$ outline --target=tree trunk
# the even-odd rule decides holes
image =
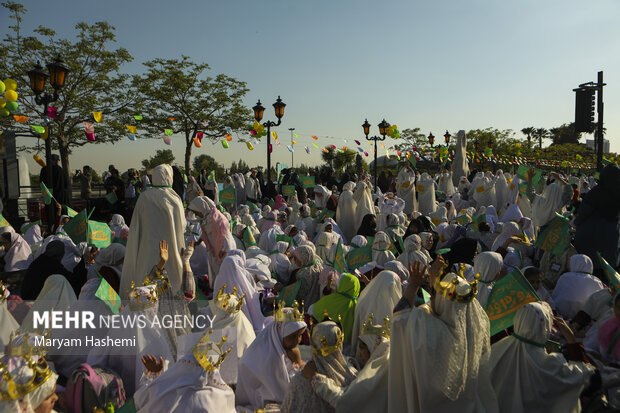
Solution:
[[[68,205],[71,205],[72,199],[72,186],[71,182],[70,173],[69,148],[65,140],[61,137],[58,138],[59,152],[62,166],[65,177],[67,198],[66,201]]]
[[[193,140],[189,139],[186,140],[185,161],[185,172],[189,177],[190,173],[190,163],[192,148]]]

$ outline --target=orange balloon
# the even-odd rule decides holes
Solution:
[[[232,136],[230,134],[226,134],[228,135],[225,135],[225,139],[230,142],[231,140],[232,142]]]
[[[27,121],[28,119],[28,117],[27,116],[19,115],[13,115],[14,119],[19,123],[23,123]]]
[[[318,137],[313,135],[312,134],[312,138],[315,140],[318,140]]]
[[[194,143],[197,148],[200,148],[202,145],[199,139],[195,137],[193,139]]]

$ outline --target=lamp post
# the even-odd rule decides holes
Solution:
[[[376,192],[377,184],[377,140],[381,141],[385,140],[387,133],[387,129],[391,125],[384,119],[378,124],[379,130],[381,136],[375,136],[369,137],[370,131],[370,125],[366,118],[364,124],[362,125],[365,136],[368,141],[374,141],[374,186]]]
[[[431,148],[433,148],[435,136],[430,132],[427,138],[430,144]]]
[[[270,128],[281,125],[281,118],[283,117],[285,105],[282,101],[279,95],[276,101],[273,105],[276,116],[278,120],[277,123],[272,121],[267,121],[262,124],[265,127],[267,127],[267,184],[271,183],[270,177],[271,155],[271,139]],[[257,103],[253,108],[255,120],[260,123],[263,117],[264,112],[265,108],[261,104],[259,99]]]
[[[446,146],[447,147],[449,146],[450,138],[451,138],[451,134],[446,130],[446,133],[444,135]]]
[[[46,65],[49,75],[42,70],[39,60],[32,70],[27,72],[30,80],[30,86],[35,95],[35,103],[44,107],[43,111],[44,123],[49,124],[48,109],[49,104],[58,100],[59,96],[58,92],[64,85],[67,74],[71,71],[63,64],[65,63],[58,56],[53,62]],[[46,172],[46,177],[47,185],[51,186],[52,180],[51,149],[51,143],[48,131],[48,135],[45,140]],[[54,205],[50,202],[47,208],[47,213],[48,229],[51,233],[53,227]],[[54,90],[52,95],[45,91],[45,82],[47,78]]]
[[[295,128],[289,128],[289,130],[291,133],[291,149],[295,148],[294,147],[293,134],[293,130],[294,132]],[[294,151],[291,151],[291,168],[295,167],[294,166]]]

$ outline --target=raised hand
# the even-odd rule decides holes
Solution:
[[[158,360],[156,356],[147,354],[142,357],[141,361],[147,370],[152,373],[159,373],[162,371],[164,362],[163,357],[160,356]]]

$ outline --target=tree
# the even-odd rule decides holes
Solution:
[[[400,139],[406,140],[406,144],[397,145],[398,150],[410,149],[412,147],[410,146],[421,147],[427,144],[427,139],[424,134],[420,132],[420,128],[416,128],[410,129],[410,128],[402,130],[400,133]]]
[[[559,144],[571,143],[578,144],[580,139],[581,133],[575,131],[574,123],[570,123],[568,124],[564,124],[558,127],[549,129],[549,136],[552,140],[554,145]]]
[[[244,174],[250,169],[247,163],[242,159],[240,159],[238,163],[233,161],[230,168],[229,169],[229,174],[242,173]]]
[[[532,148],[531,147],[531,142],[532,136],[534,133],[536,129],[537,128],[531,127],[528,127],[521,129],[521,131],[527,137],[528,147]]]
[[[535,137],[539,142],[539,149],[542,149],[542,140],[545,139],[549,138],[549,132],[547,129],[543,128],[536,128],[533,133],[533,137]]]
[[[27,10],[21,4],[10,1],[1,4],[10,14],[15,25],[10,26],[11,31],[0,43],[0,72],[4,77],[16,80],[18,84],[19,103],[22,114],[31,118],[22,125],[13,123],[13,117],[0,117],[0,126],[22,131],[30,125],[43,125],[45,120],[42,115],[42,108],[36,104],[26,72],[39,60],[45,64],[60,55],[71,70],[59,95],[59,100],[50,105],[58,108],[56,117],[50,120],[49,134],[53,148],[59,151],[64,171],[70,186],[69,174],[70,168],[69,155],[74,147],[94,143],[114,143],[122,138],[125,121],[131,112],[132,96],[127,84],[128,76],[119,72],[122,65],[133,59],[125,48],[111,49],[111,45],[115,42],[115,28],[106,22],[96,22],[92,24],[81,22],[75,25],[76,32],[72,39],[58,39],[54,30],[39,26],[30,37],[21,33],[21,23]],[[94,121],[92,111],[101,111],[104,116],[104,123],[97,124],[95,132],[96,140],[92,143],[85,138],[83,121]],[[34,139],[19,150],[30,150],[38,146],[39,141]]]
[[[206,154],[202,154],[195,157],[193,161],[193,165],[194,172],[199,173],[204,168],[209,174],[211,171],[215,171],[216,177],[222,177],[226,175],[224,167],[220,164],[216,162],[214,158]]]
[[[167,164],[171,165],[175,158],[171,149],[167,149],[165,150],[157,150],[155,155],[148,159],[142,160],[142,164],[145,170],[150,170],[162,164]]]
[[[331,168],[333,168],[333,162],[335,158],[335,150],[331,146],[327,146],[323,148],[323,152],[321,153],[321,157],[325,163],[330,165]]]
[[[143,63],[147,70],[146,74],[134,76],[133,83],[139,93],[143,112],[146,116],[142,126],[146,131],[149,138],[159,138],[166,128],[172,130],[174,134],[182,134],[185,141],[185,170],[189,174],[191,154],[195,139],[200,133],[210,141],[215,142],[226,134],[226,128],[230,127],[232,131],[249,131],[252,120],[250,110],[243,105],[242,99],[249,90],[246,83],[220,73],[214,78],[204,75],[210,67],[205,63],[195,63],[185,56],[180,59],[163,59],[159,58]]]

